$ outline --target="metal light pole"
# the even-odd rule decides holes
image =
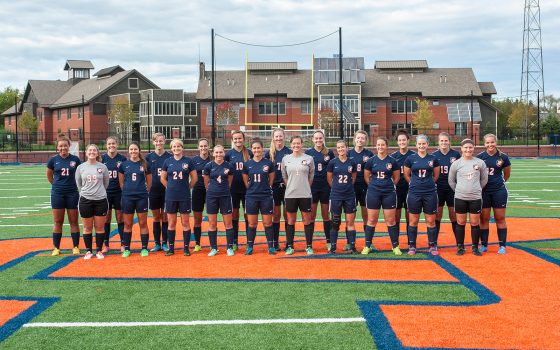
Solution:
[[[344,130],[343,109],[343,95],[342,66],[342,31],[340,26],[339,29],[339,103],[340,131],[340,139],[344,140]]]
[[[470,109],[470,114],[471,132],[471,140],[474,140],[474,134],[473,113],[473,90],[471,90],[471,95],[470,93],[471,98]]]
[[[277,89],[276,91],[276,121],[279,128],[279,93]]]
[[[408,93],[409,92],[405,91],[405,124],[404,129],[407,130],[408,126],[408,107],[407,109],[408,101]],[[410,128],[410,133],[412,136],[412,128]],[[398,111],[398,101],[397,103],[397,113]]]
[[[151,143],[150,141],[152,133],[152,121],[153,117],[151,117],[152,111],[150,104],[151,101],[150,94],[148,91],[147,101],[148,117],[148,152],[151,152]],[[152,88],[152,92],[153,94],[153,90]]]
[[[85,103],[84,96],[82,93],[82,112],[81,110],[82,116],[82,133],[83,153],[83,159],[85,162],[86,158],[86,151],[85,134],[86,136],[85,127],[85,112],[84,114],[85,107]],[[90,131],[91,133],[91,129],[90,127]],[[90,138],[91,140],[91,136],[90,134]]]
[[[540,90],[537,90],[537,156],[540,157]]]
[[[17,98],[17,94],[14,98],[15,104],[14,106],[15,110],[15,131],[16,151],[16,163],[19,163],[19,146],[18,127],[18,113]]]
[[[211,106],[212,110],[211,131],[212,146],[216,145],[215,110],[215,50],[214,41],[215,37],[214,33],[214,29],[212,27],[211,32],[211,59],[212,61],[211,66],[212,70],[211,75]]]

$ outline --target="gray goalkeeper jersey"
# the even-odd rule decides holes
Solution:
[[[314,175],[315,169],[314,161],[312,157],[306,154],[302,154],[296,157],[294,154],[290,154],[283,157],[281,165],[281,169],[283,178],[286,182],[285,198],[311,198],[312,196],[310,183],[312,183]]]
[[[99,200],[107,198],[106,189],[108,187],[110,179],[108,169],[105,164],[99,162],[92,164],[85,162],[79,165],[76,171],[75,176],[77,186],[80,192],[80,196],[90,200]]]
[[[450,186],[455,192],[455,197],[464,200],[474,200],[482,198],[482,190],[488,181],[488,173],[486,165],[484,161],[478,158],[474,158],[468,160],[461,158],[453,162],[449,170],[448,182]]]

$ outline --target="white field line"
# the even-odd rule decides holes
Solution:
[[[50,198],[50,196],[15,196],[17,197],[12,196],[9,196],[5,197],[0,197],[0,199],[18,199],[35,198]]]
[[[554,182],[521,182],[515,181],[509,182],[508,180],[507,184],[556,184],[560,183],[558,181]]]
[[[54,225],[50,224],[0,224],[0,227],[51,227]],[[68,226],[70,225],[66,223],[62,225],[64,226]],[[15,217],[1,217],[4,218],[17,218]],[[81,222],[80,224],[79,222],[79,226],[82,226]]]
[[[22,191],[39,190],[49,190],[52,188],[48,187],[46,188],[25,188],[7,189],[0,189],[0,191]]]
[[[297,319],[266,319],[244,320],[206,320],[186,321],[164,322],[51,322],[53,323],[46,322],[28,323],[22,326],[28,328],[63,328],[74,327],[87,328],[110,327],[125,327],[180,326],[195,326],[218,325],[243,325],[252,324],[256,325],[267,324],[314,324],[337,323],[348,323],[365,322],[365,318],[360,317],[354,318],[319,318]]]

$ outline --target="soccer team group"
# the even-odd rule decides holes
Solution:
[[[280,251],[280,223],[283,212],[285,225],[285,255],[294,255],[294,239],[298,210],[303,222],[307,255],[315,254],[312,246],[317,210],[321,210],[327,253],[336,254],[338,237],[344,212],[346,243],[343,251],[357,254],[355,216],[359,204],[364,224],[365,241],[361,254],[368,254],[376,250],[372,243],[381,209],[395,256],[402,254],[399,244],[401,213],[405,209],[408,255],[416,254],[419,217],[423,211],[427,228],[427,247],[430,254],[438,255],[438,239],[444,206],[446,205],[457,245],[457,255],[464,255],[465,227],[469,221],[472,241],[472,254],[479,255],[488,250],[489,224],[492,210],[497,227],[500,254],[506,254],[507,227],[505,217],[508,194],[505,184],[510,175],[511,164],[506,154],[499,152],[496,135],[484,135],[485,151],[474,156],[474,142],[469,139],[462,140],[461,153],[451,148],[449,134],[441,133],[438,137],[438,150],[428,154],[428,138],[424,135],[416,136],[416,152],[409,149],[410,137],[406,130],[399,130],[395,137],[400,150],[388,155],[388,139],[379,136],[375,144],[376,154],[367,149],[368,135],[365,131],[356,131],[351,149],[343,140],[337,142],[334,152],[326,147],[324,134],[319,130],[312,135],[313,147],[304,150],[302,137],[296,135],[286,142],[284,129],[272,129],[272,141],[267,149],[258,138],[247,144],[242,131],[232,131],[232,148],[227,150],[220,144],[210,150],[207,138],[198,140],[198,155],[192,158],[184,156],[183,142],[174,138],[170,143],[170,152],[165,151],[165,135],[158,133],[153,135],[154,151],[143,157],[138,143],[128,144],[128,158],[118,153],[118,141],[114,136],[107,139],[107,152],[102,155],[95,144],[86,147],[86,162],[69,153],[70,140],[62,134],[57,139],[57,153],[47,163],[47,178],[52,185],[51,202],[54,221],[53,234],[53,256],[59,255],[65,213],[70,224],[74,255],[80,254],[80,231],[77,215],[82,217],[85,260],[93,258],[93,234],[95,230],[96,257],[101,260],[109,250],[109,234],[114,211],[120,237],[122,257],[129,257],[134,217],[136,213],[141,239],[141,256],[148,256],[150,252],[165,251],[166,256],[174,255],[177,221],[181,222],[185,256],[191,255],[190,242],[192,233],[195,241],[193,252],[201,251],[202,221],[205,208],[208,219],[209,257],[218,254],[218,212],[222,216],[227,242],[227,255],[232,257],[238,249],[240,206],[244,208],[246,227],[246,256],[253,253],[260,213],[270,255]],[[149,237],[147,214],[150,208],[153,219],[152,231],[154,246],[148,251]],[[193,233],[189,216],[192,211],[194,218]]]

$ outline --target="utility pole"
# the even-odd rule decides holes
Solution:
[[[405,91],[405,124],[404,129],[407,130],[408,126],[408,93],[409,92]],[[412,135],[412,126],[410,129],[410,135]],[[398,101],[397,103],[397,113],[398,111]]]
[[[344,130],[343,107],[343,80],[342,73],[343,71],[342,66],[343,62],[342,57],[342,31],[340,26],[339,29],[339,103],[340,135],[340,139],[344,140]]]
[[[18,114],[19,110],[18,109],[17,94],[14,98],[15,106],[14,104],[15,112],[15,131],[16,151],[16,163],[19,163],[19,146],[18,127]]]
[[[212,110],[211,119],[211,131],[212,147],[216,145],[216,136],[215,113],[215,50],[214,41],[215,37],[214,33],[214,29],[212,27],[211,32],[211,61],[212,59],[211,68],[212,69],[211,76],[211,106]]]
[[[85,101],[83,93],[81,97],[82,103],[81,109],[82,119],[82,133],[83,153],[83,160],[86,161],[86,151],[85,134],[86,136],[85,127]],[[91,127],[90,129],[90,133],[91,133]],[[91,135],[90,134],[90,139],[91,139]]]
[[[474,140],[474,131],[473,114],[473,90],[471,90],[470,99],[471,97],[470,104],[470,112],[471,136],[471,140]]]
[[[540,111],[540,90],[537,90],[537,156],[540,157],[540,118],[541,120]]]
[[[277,89],[276,91],[276,119],[277,125],[279,128],[279,93]]]

